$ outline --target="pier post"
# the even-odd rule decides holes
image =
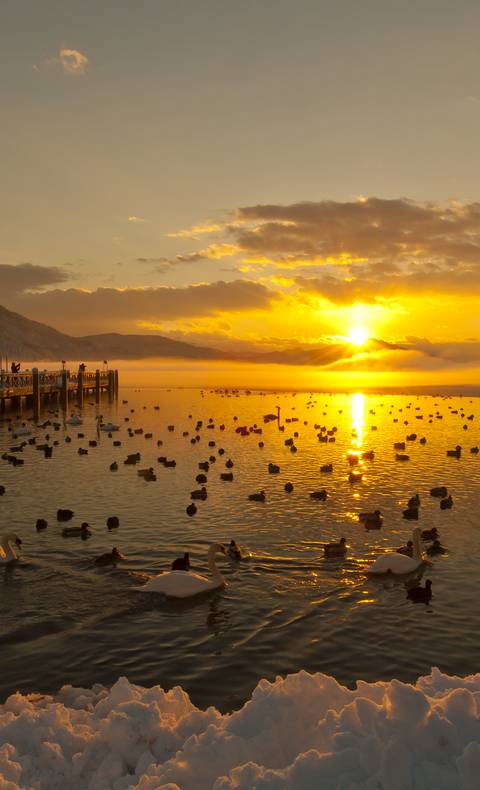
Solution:
[[[108,372],[108,394],[109,400],[111,403],[114,399],[114,391],[115,387],[114,378],[114,371],[110,370]]]
[[[61,399],[62,409],[67,412],[68,406],[68,386],[69,372],[66,370],[62,370],[61,377]]]
[[[118,399],[119,387],[119,379],[118,370],[117,368],[114,372],[114,390],[115,398]]]
[[[78,372],[77,400],[80,407],[83,407],[84,387],[83,388],[84,378],[84,372],[81,367]]]
[[[98,369],[96,370],[95,379],[95,402],[98,404],[100,401],[100,370]]]
[[[38,368],[32,368],[33,380],[33,391],[32,395],[33,407],[33,417],[36,422],[39,420],[40,412],[40,377]]]

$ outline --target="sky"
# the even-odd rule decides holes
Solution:
[[[361,0],[4,0],[0,8],[0,141],[3,161],[0,188],[0,304],[75,336],[100,332],[155,333],[221,349],[271,351],[302,348],[317,349],[319,366],[334,370],[395,371],[478,383],[480,251],[479,153],[480,121],[479,50],[480,6],[476,0]]]

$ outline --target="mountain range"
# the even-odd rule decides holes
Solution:
[[[38,360],[53,361],[67,360],[136,359],[160,357],[172,357],[202,360],[223,360],[300,365],[327,365],[349,355],[345,344],[324,344],[316,347],[283,349],[271,352],[229,352],[179,341],[158,335],[144,335],[109,333],[77,337],[62,333],[45,324],[33,321],[0,305],[0,357],[22,361],[34,361]]]
[[[5,358],[31,361],[40,360],[56,360],[65,359],[76,360],[83,359],[87,360],[112,359],[134,359],[152,357],[179,357],[197,359],[222,359],[227,357],[225,353],[208,347],[196,346],[157,335],[125,335],[114,333],[75,337],[60,332],[45,324],[31,320],[0,306],[0,355]]]

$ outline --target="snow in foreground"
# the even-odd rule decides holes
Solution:
[[[262,679],[248,702],[236,713],[221,715],[214,707],[202,712],[191,703],[187,694],[178,686],[166,694],[159,686],[147,689],[120,679],[110,690],[98,685],[88,690],[66,686],[54,697],[12,695],[0,708],[0,790],[127,790],[326,790],[477,790],[480,785],[480,674],[463,679],[445,675],[435,669],[430,676],[419,679],[415,687],[397,681],[372,683],[359,682],[356,691],[348,690],[326,675],[301,672],[270,683]]]

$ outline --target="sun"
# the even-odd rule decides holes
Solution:
[[[358,326],[351,329],[349,334],[347,338],[348,342],[354,345],[359,347],[365,345],[369,338],[369,334],[366,328]]]

